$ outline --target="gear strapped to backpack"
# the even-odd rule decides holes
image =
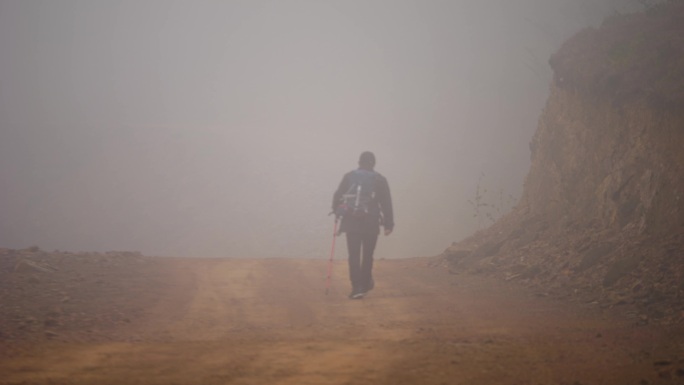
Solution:
[[[356,217],[361,217],[366,216],[371,208],[371,203],[375,196],[375,192],[377,175],[374,171],[363,169],[356,169],[350,175],[350,186],[346,193],[342,195],[342,202],[337,211],[338,216],[350,215]]]

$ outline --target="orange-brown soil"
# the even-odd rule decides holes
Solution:
[[[544,298],[513,284],[472,275],[450,273],[438,258],[375,261],[376,288],[363,300],[348,300],[347,268],[343,259],[335,262],[331,290],[325,295],[326,260],[299,259],[173,259],[114,254],[47,256],[4,255],[0,267],[0,384],[470,384],[684,384],[684,330],[679,326],[645,325],[621,312]]]

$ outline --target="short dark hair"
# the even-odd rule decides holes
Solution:
[[[375,157],[373,153],[369,151],[365,151],[360,155],[359,162],[359,166],[363,167],[372,168],[374,167],[376,162]]]

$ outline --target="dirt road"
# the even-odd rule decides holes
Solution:
[[[136,304],[145,304],[145,309],[102,331],[102,338],[80,338],[78,330],[50,339],[26,342],[12,341],[12,350],[0,361],[0,384],[394,384],[572,384],[684,384],[684,340],[682,331],[635,324],[634,320],[612,315],[593,308],[546,299],[507,283],[486,280],[476,276],[451,274],[434,259],[382,260],[376,262],[376,288],[364,300],[350,300],[346,297],[349,287],[345,262],[337,260],[330,294],[325,295],[326,260],[261,259],[227,260],[175,260],[161,278],[132,285],[112,299],[99,294],[99,302],[124,298],[128,307],[121,305],[119,309],[137,309]]]

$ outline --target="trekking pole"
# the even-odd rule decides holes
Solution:
[[[330,257],[329,259],[327,277],[325,294],[328,295],[329,290],[331,283],[331,278],[333,262],[335,245],[335,242],[337,234],[338,217],[336,216],[335,218],[332,244]]]

